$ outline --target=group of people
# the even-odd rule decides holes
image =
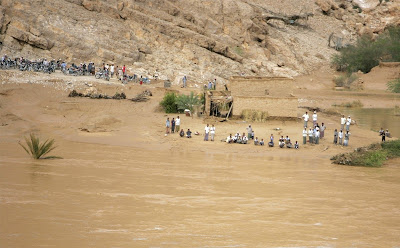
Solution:
[[[325,134],[326,127],[323,122],[319,127],[318,120],[318,116],[316,111],[314,111],[312,117],[312,121],[313,125],[307,132],[308,122],[310,118],[307,111],[302,117],[304,122],[303,139],[303,144],[307,144],[307,137],[308,135],[308,140],[310,144],[319,144],[320,140],[324,138]],[[333,142],[335,145],[340,144],[338,145],[348,146],[349,142],[350,132],[350,126],[352,122],[351,116],[345,117],[343,114],[340,121],[341,127],[339,133],[337,129],[334,130],[334,137]]]
[[[254,140],[254,131],[251,126],[250,124],[246,129],[247,129],[247,136],[246,136],[244,131],[242,135],[240,135],[240,132],[237,132],[233,137],[231,133],[225,141],[227,142],[225,143],[231,143],[246,144],[248,143],[250,139]]]
[[[386,129],[386,131],[381,127],[380,131],[379,129],[379,135],[383,138],[381,138],[382,140],[380,141],[384,142],[386,141],[386,137],[391,138],[391,135],[388,129]]]
[[[334,134],[334,140],[333,142],[335,145],[340,144],[338,145],[348,146],[349,142],[349,138],[351,134],[350,131],[350,127],[352,120],[350,115],[346,118],[343,114],[340,121],[341,125],[341,127],[339,133],[337,129],[335,129]],[[339,139],[339,143],[338,141]]]
[[[311,125],[309,129],[307,132],[308,124],[310,118],[307,111],[302,117],[304,122],[304,127],[302,135],[303,137],[303,144],[307,144],[307,137],[308,135],[308,140],[310,144],[319,144],[320,140],[324,138],[325,134],[326,127],[324,123],[321,124],[321,127],[318,123],[318,116],[316,111],[314,111],[312,117],[312,127]]]

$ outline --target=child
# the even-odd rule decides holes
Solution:
[[[192,138],[191,134],[193,133],[189,130],[191,129],[188,129],[187,133],[186,131],[187,137],[188,138]]]
[[[258,145],[259,143],[258,138],[257,136],[254,140],[254,145]]]
[[[264,141],[265,140],[261,139],[260,144],[262,146],[264,146]],[[273,144],[272,145],[273,147]]]
[[[299,146],[298,141],[296,141],[294,147],[296,148],[294,149],[299,149]]]

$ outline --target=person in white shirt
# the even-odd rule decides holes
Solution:
[[[213,124],[211,128],[210,127],[211,141],[214,141],[215,133],[215,128]]]
[[[176,130],[180,130],[180,127],[181,121],[179,116],[177,116],[177,119],[175,121],[175,128]]]
[[[308,112],[305,112],[305,113],[302,117],[304,121],[304,127],[307,128],[309,117]]]
[[[306,144],[307,138],[307,129],[308,128],[304,127],[303,134],[303,144]]]
[[[112,77],[113,77],[115,69],[114,65],[113,63],[110,67],[111,78]]]
[[[250,124],[247,128],[248,135],[248,139],[250,139],[252,134],[252,130],[253,131],[251,126]]]
[[[313,124],[314,126],[317,125],[317,114],[315,110],[313,116],[312,114]]]
[[[346,119],[344,115],[342,115],[341,120],[341,130],[345,129],[344,128],[345,123],[346,125]]]
[[[315,144],[319,144],[320,132],[319,130],[316,130],[315,135]]]
[[[299,149],[299,146],[298,141],[296,141],[294,147],[296,148],[294,149]]]
[[[339,130],[341,131],[338,133],[339,141],[339,145],[342,145],[343,143],[343,130]]]
[[[258,145],[259,144],[258,137],[255,137],[254,141],[254,145]]]
[[[349,115],[348,118],[346,120],[346,131],[350,131],[351,119]]]
[[[313,131],[311,127],[310,126],[308,133],[309,139],[309,143],[312,144],[313,142]]]
[[[234,137],[233,139],[232,134],[231,134],[227,137],[226,142],[229,143],[233,143],[234,141]]]
[[[205,128],[205,132],[204,141],[208,141],[208,138],[210,130],[209,124],[207,124]]]
[[[320,128],[320,137],[321,139],[324,138],[324,132],[326,128],[326,126],[324,124],[323,122]]]
[[[348,146],[350,133],[348,132],[350,131],[346,131],[344,139],[344,143],[343,144],[344,146]]]
[[[242,144],[247,144],[248,140],[247,136],[243,135]]]

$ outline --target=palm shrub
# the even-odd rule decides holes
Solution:
[[[20,143],[19,143],[25,151],[35,159],[47,159],[62,158],[60,157],[55,156],[51,156],[43,157],[46,155],[56,148],[54,145],[55,141],[54,139],[48,140],[50,139],[48,139],[42,143],[41,143],[39,138],[34,135],[36,134],[31,133],[30,135],[30,139],[29,139],[25,136],[26,146]]]
[[[167,114],[168,113],[176,113],[178,112],[178,108],[176,103],[177,97],[175,93],[171,92],[166,94],[165,95],[163,99],[160,103],[160,104]]]
[[[185,109],[189,109],[192,113],[194,109],[197,106],[201,105],[201,100],[198,95],[195,95],[194,92],[191,92],[190,95],[185,95],[183,94],[178,96],[176,100],[176,102],[178,110],[184,111]]]

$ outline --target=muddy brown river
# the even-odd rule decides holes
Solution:
[[[380,168],[361,168],[333,165],[324,157],[317,155],[312,158],[302,157],[300,153],[292,156],[277,157],[270,153],[248,157],[244,154],[231,154],[223,155],[204,152],[150,151],[121,147],[85,144],[77,144],[69,150],[68,157],[79,156],[79,159],[46,160],[36,161],[8,155],[13,148],[2,147],[0,170],[0,247],[400,247],[400,173],[397,165],[393,164]]]

